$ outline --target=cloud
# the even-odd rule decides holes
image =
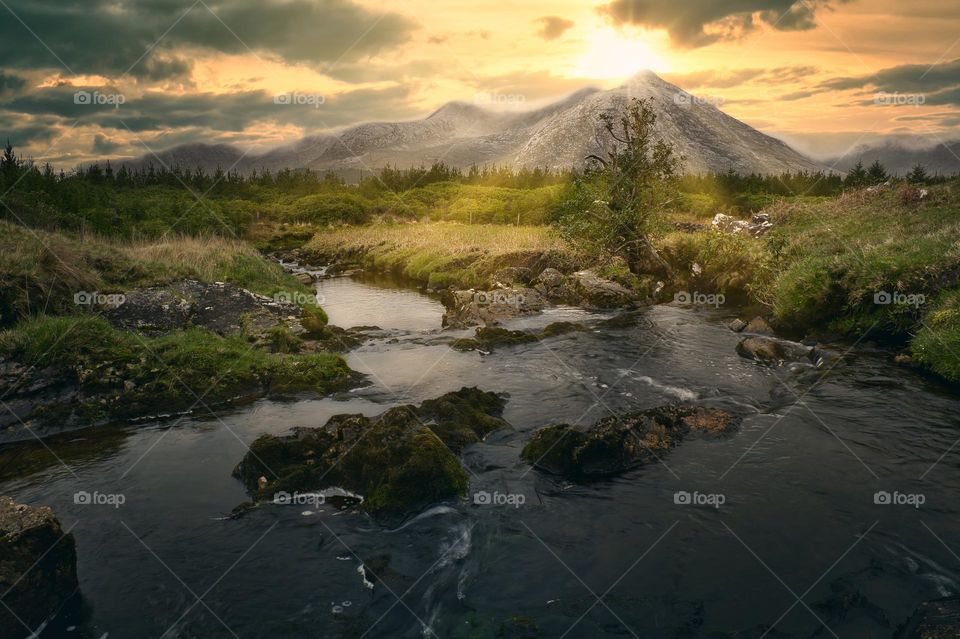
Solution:
[[[181,128],[205,128],[213,131],[241,133],[258,122],[269,122],[315,130],[346,125],[358,120],[377,119],[402,119],[415,114],[408,104],[410,88],[402,86],[380,89],[362,89],[326,96],[292,94],[294,99],[278,104],[274,95],[261,90],[226,93],[201,92],[181,94],[153,91],[137,96],[123,95],[122,101],[109,97],[118,95],[107,89],[88,87],[56,86],[17,96],[0,104],[9,113],[32,114],[58,118],[67,122],[78,122],[82,125],[135,134]],[[100,97],[77,99],[76,95],[94,96],[95,91]]]
[[[573,21],[557,16],[545,16],[533,21],[542,25],[537,33],[542,38],[546,40],[555,40],[561,36],[575,25]]]
[[[607,4],[599,7],[598,11],[616,24],[631,24],[667,30],[674,42],[679,45],[689,47],[702,47],[721,40],[736,39],[762,25],[781,31],[806,30],[815,28],[815,13],[819,8],[851,1],[847,0],[725,0],[721,2],[714,0],[613,0]]]
[[[348,0],[211,0],[191,6],[178,0],[7,0],[6,5],[17,18],[7,14],[0,22],[0,58],[7,67],[24,69],[63,68],[78,74],[118,75],[130,71],[131,75],[153,80],[181,76],[189,69],[189,62],[169,55],[170,50],[185,47],[239,55],[252,50],[259,55],[319,67],[339,59],[354,61],[400,45],[407,41],[416,26],[406,17],[390,12],[379,15]]]
[[[91,154],[99,156],[112,155],[124,146],[122,143],[114,141],[101,134],[97,134],[94,138],[94,141],[91,148]]]
[[[848,90],[871,90],[876,92],[923,95],[926,104],[960,106],[960,59],[930,65],[920,64],[901,65],[884,69],[872,74],[862,76],[834,78],[820,84],[820,89],[841,91]]]
[[[818,72],[817,67],[805,66],[794,66],[790,67],[778,67],[770,69],[760,68],[747,68],[731,70],[706,70],[684,74],[669,74],[665,76],[667,80],[684,88],[732,88],[753,82],[771,85],[792,83],[801,81]]]

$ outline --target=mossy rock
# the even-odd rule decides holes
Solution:
[[[686,405],[668,405],[636,413],[602,419],[589,428],[583,429],[566,424],[548,426],[537,431],[521,452],[522,458],[538,468],[575,480],[614,475],[658,460],[691,432],[715,435],[722,435],[736,428],[739,420],[726,411]]]
[[[408,405],[391,408],[379,416],[335,415],[321,428],[297,428],[288,436],[264,435],[257,439],[233,473],[257,499],[271,499],[276,493],[315,490],[336,486],[364,495],[363,509],[375,515],[396,516],[414,512],[431,503],[465,496],[470,481],[455,454],[468,444],[480,441],[488,432],[508,425],[500,418],[505,402],[499,396],[472,388],[464,388],[416,406]]]
[[[556,322],[545,327],[542,331],[538,332],[505,329],[501,327],[481,327],[476,329],[474,338],[461,338],[451,342],[451,348],[459,351],[484,350],[490,350],[498,346],[510,346],[535,342],[545,338],[571,332],[589,330],[584,324],[570,322]]]

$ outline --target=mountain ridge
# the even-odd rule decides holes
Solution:
[[[660,78],[654,73],[645,70],[618,87],[606,91],[587,86],[547,105],[527,110],[495,110],[476,103],[457,100],[446,103],[422,119],[399,122],[368,122],[310,136],[261,153],[248,155],[231,145],[194,143],[175,147],[152,156],[114,162],[135,167],[158,163],[214,170],[218,167],[248,173],[255,170],[308,169],[338,172],[377,170],[388,164],[401,169],[440,162],[462,168],[477,165],[497,165],[524,168],[563,169],[580,166],[587,155],[596,151],[596,136],[602,133],[601,113],[622,113],[632,97],[650,98],[658,116],[657,133],[675,146],[685,160],[685,170],[690,173],[725,172],[731,170],[742,173],[773,173],[826,170],[825,166],[797,152],[783,142],[757,130]]]

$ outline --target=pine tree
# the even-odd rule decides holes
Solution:
[[[870,167],[867,172],[868,182],[872,185],[877,185],[885,183],[889,179],[889,175],[879,160],[876,160]]]
[[[907,176],[907,180],[912,184],[925,184],[929,177],[924,167],[919,162]]]
[[[853,188],[860,188],[866,185],[868,181],[868,176],[861,159],[847,174],[844,182],[845,186]]]

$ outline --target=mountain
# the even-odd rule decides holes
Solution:
[[[600,114],[622,112],[632,97],[651,98],[658,115],[657,127],[659,135],[672,143],[685,158],[685,170],[694,173],[737,171],[743,173],[774,173],[826,168],[798,153],[784,143],[758,131],[647,71],[639,74],[613,90],[583,89],[545,107],[524,111],[498,111],[468,102],[450,102],[420,121],[366,123],[315,136],[257,155],[245,156],[232,146],[195,144],[177,147],[157,155],[164,164],[186,167],[201,166],[211,171],[219,166],[245,172],[257,169],[308,168],[320,171],[348,172],[383,168],[387,164],[402,168],[430,164],[436,161],[459,167],[490,164],[520,167],[566,168],[581,165],[585,156],[596,151],[596,136],[601,133]],[[127,165],[158,163],[156,158],[146,156]]]
[[[929,174],[951,175],[960,173],[960,140],[944,141],[931,141],[926,139],[899,137],[894,137],[878,143],[861,145],[836,158],[826,161],[827,165],[836,166],[838,170],[847,171],[861,160],[866,167],[878,160],[882,163],[890,174],[905,176],[917,164],[922,164]]]

